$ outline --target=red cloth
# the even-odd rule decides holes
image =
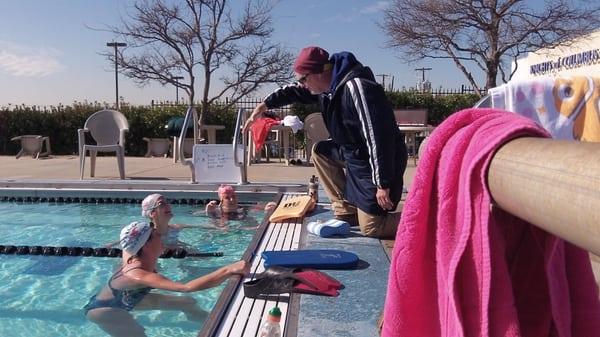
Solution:
[[[276,119],[266,117],[262,117],[257,119],[251,124],[250,129],[252,133],[252,138],[255,145],[256,152],[259,152],[262,148],[269,132],[272,126],[281,123]]]
[[[492,205],[486,183],[488,166],[496,150],[505,143],[517,137],[526,136],[549,137],[547,133],[532,121],[518,115],[492,109],[470,109],[455,113],[434,130],[421,158],[403,210],[392,255],[384,315],[383,337],[409,336],[446,337],[465,336],[548,337],[600,336],[600,303],[588,253]]]

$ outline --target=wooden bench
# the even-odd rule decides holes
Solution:
[[[428,126],[428,109],[394,109],[394,115],[397,125],[402,126],[400,125],[413,126]]]
[[[419,133],[423,132],[427,133],[431,131],[428,125],[428,111],[425,109],[394,109],[394,114],[396,122],[399,128],[405,135],[405,140],[409,154],[412,156],[415,164],[418,157],[418,146],[416,138]]]

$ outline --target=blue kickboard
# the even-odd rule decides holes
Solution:
[[[358,263],[359,259],[357,255],[350,252],[339,250],[296,250],[294,251],[264,251],[261,255],[264,260],[264,267],[267,268],[271,266],[282,266],[292,268],[334,269],[349,269],[355,267]]]

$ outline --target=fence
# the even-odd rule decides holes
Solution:
[[[234,105],[237,109],[241,108],[252,111],[258,104],[262,102],[262,99],[254,98],[247,98],[249,99],[238,100]],[[152,108],[171,107],[186,107],[188,103],[184,102],[175,103],[177,102],[165,100],[166,101],[152,100],[150,105]],[[275,109],[270,110],[276,113],[280,118],[284,117],[287,113],[291,112],[291,105],[288,105],[281,108]],[[225,97],[225,101],[218,101],[214,104],[221,105],[229,105],[229,99]],[[196,109],[200,107],[199,101],[196,105]]]
[[[461,85],[461,88],[455,89],[439,88],[437,89],[421,91],[414,88],[410,88],[408,89],[404,88],[400,90],[396,90],[396,92],[413,92],[417,93],[430,94],[434,96],[445,96],[452,95],[469,94],[473,94],[477,93],[477,89],[465,85]],[[479,94],[483,95],[487,94],[487,89],[479,89]]]
[[[235,106],[239,109],[240,108],[252,111],[256,106],[257,105],[262,102],[262,99],[252,98],[250,99],[241,100],[237,102],[236,102]],[[283,107],[275,109],[271,109],[270,111],[275,114],[280,118],[282,118],[289,114],[291,114],[291,105],[288,105]]]

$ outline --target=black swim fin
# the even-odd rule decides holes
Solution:
[[[256,275],[255,279],[244,283],[244,292],[246,297],[256,298],[262,295],[292,293],[310,294],[326,296],[339,296],[338,290],[343,287],[339,281],[328,275],[320,271],[312,269],[300,269],[302,268],[293,269],[275,266],[266,269],[263,273]]]

